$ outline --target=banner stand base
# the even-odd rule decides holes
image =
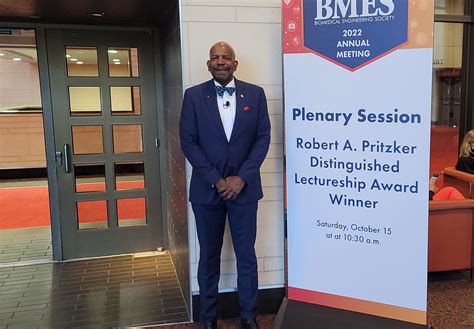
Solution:
[[[273,329],[372,329],[433,329],[432,325],[422,325],[360,313],[312,304],[290,300],[285,298],[282,303],[274,321]]]

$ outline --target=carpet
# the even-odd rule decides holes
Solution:
[[[50,216],[48,186],[37,187],[5,188],[0,189],[0,229],[24,228],[50,225]],[[143,199],[121,199],[120,204],[119,219],[125,219],[144,218],[145,210],[145,203]],[[80,208],[81,214],[81,223],[99,221],[105,221],[107,218],[105,202],[101,201],[91,201]],[[143,182],[120,182],[117,187],[120,189],[143,188]],[[102,184],[81,184],[80,190],[98,190]]]

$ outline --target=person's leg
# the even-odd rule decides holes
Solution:
[[[258,278],[257,261],[254,247],[256,238],[256,228],[257,202],[246,204],[237,204],[233,202],[227,202],[228,214],[228,218],[232,236],[232,240],[237,260],[238,284],[239,299],[241,315],[241,319],[253,319],[256,314],[256,308],[258,288]]]
[[[200,317],[201,322],[206,323],[217,320],[217,305],[218,285],[220,273],[220,260],[226,216],[226,207],[224,202],[214,206],[192,204],[196,220],[196,226],[200,248],[200,254],[198,270],[198,280],[200,291],[200,300],[201,304]]]
[[[466,198],[455,188],[453,187],[443,187],[443,188],[438,191],[438,192],[434,194],[433,199],[434,200],[461,200]]]

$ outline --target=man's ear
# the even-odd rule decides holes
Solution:
[[[235,70],[237,70],[238,65],[238,61],[236,60],[234,60],[235,64]]]
[[[210,60],[207,60],[207,65],[208,71],[210,71],[209,64],[210,64]]]

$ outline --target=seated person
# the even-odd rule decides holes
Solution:
[[[471,174],[474,174],[474,130],[469,130],[466,134],[463,139],[463,141],[460,147],[460,152],[458,160],[455,169],[461,171]]]
[[[458,200],[465,199],[465,197],[456,188],[452,187],[444,187],[440,189],[435,185],[435,181],[434,179],[430,179],[429,188],[429,200],[437,201],[442,200]]]

